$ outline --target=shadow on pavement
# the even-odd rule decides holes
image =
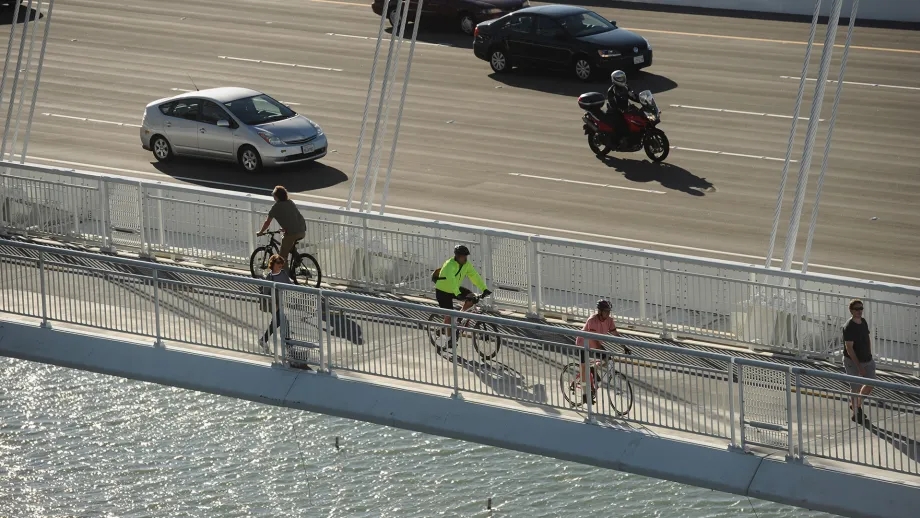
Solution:
[[[306,192],[330,187],[348,180],[347,174],[338,169],[320,162],[314,162],[267,169],[257,174],[249,174],[244,172],[235,164],[188,158],[177,158],[168,163],[154,162],[150,163],[159,171],[183,181],[211,188],[219,188],[264,195],[278,185],[283,185],[291,192]]]
[[[716,192],[715,186],[704,178],[699,177],[680,167],[666,162],[657,164],[647,160],[639,160],[627,159],[611,156],[607,156],[602,159],[608,166],[622,173],[627,180],[639,183],[657,182],[663,187],[696,196],[703,196],[707,193]]]
[[[468,359],[457,353],[458,366],[467,370],[478,377],[483,384],[491,388],[494,393],[517,400],[524,405],[544,405],[548,403],[546,388],[543,384],[527,385],[525,376],[513,368],[499,361],[483,362],[473,359]],[[453,354],[451,349],[446,349],[438,354],[449,362],[453,362]],[[546,412],[559,413],[555,408],[545,408]],[[476,387],[464,387],[467,389],[476,391]]]
[[[447,24],[436,20],[431,22],[423,20],[417,35],[417,42],[421,42],[448,46],[472,51],[473,45],[473,38],[460,32],[456,25]],[[411,42],[411,38],[413,29],[412,18],[405,28],[403,47],[400,53],[401,62],[408,58],[408,46]],[[393,29],[389,26],[384,29],[384,45],[388,45]],[[386,52],[386,47],[381,45],[381,53]],[[417,46],[416,51],[425,48]]]
[[[0,25],[12,25],[15,6],[15,0],[11,0],[7,1],[0,1]],[[44,18],[44,15],[36,12],[34,8],[27,10],[27,5],[22,5],[19,10],[17,23],[21,24],[26,22],[27,20],[33,22],[38,20]]]
[[[917,441],[906,436],[886,430],[874,424],[864,422],[863,425],[874,435],[890,444],[908,458],[916,462],[920,462],[920,450]]]
[[[618,0],[557,0],[553,3],[568,5],[575,5],[591,9],[601,8],[651,12],[660,12],[729,18],[802,23],[811,24],[811,15],[802,15],[718,8],[708,8],[688,6],[657,4]],[[892,29],[920,30],[920,23],[914,22],[884,21],[866,19],[857,17],[856,26]],[[841,12],[839,24],[845,27],[849,22],[849,7],[845,7]],[[829,16],[819,16],[819,24],[824,25],[828,23]]]
[[[515,68],[510,73],[504,74],[489,73],[489,77],[500,83],[511,87],[527,89],[577,98],[581,94],[588,92],[598,92],[605,93],[610,85],[609,77],[605,75],[589,82],[581,82],[566,72],[552,71],[544,71],[532,69],[519,69]],[[648,89],[654,94],[668,91],[678,87],[677,83],[663,76],[641,71],[628,74],[630,88],[637,92]],[[487,68],[487,63],[483,62]]]

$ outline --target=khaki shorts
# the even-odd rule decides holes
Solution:
[[[285,260],[288,267],[292,266],[289,257],[289,253],[293,250],[295,242],[304,239],[305,235],[304,231],[299,233],[285,233],[281,242],[279,253]]]
[[[874,359],[867,362],[859,364],[864,368],[865,374],[863,377],[870,379],[876,379],[876,365]],[[844,363],[846,374],[853,376],[860,376],[860,374],[855,362],[854,362],[848,357],[844,357]],[[850,383],[851,389],[854,392],[858,392],[864,384],[858,383]]]

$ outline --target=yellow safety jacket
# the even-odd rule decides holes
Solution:
[[[452,257],[444,262],[437,277],[436,285],[436,289],[447,293],[451,293],[456,296],[460,296],[460,286],[464,276],[469,277],[473,284],[483,291],[487,290],[487,286],[478,273],[472,263],[468,261],[462,266]]]

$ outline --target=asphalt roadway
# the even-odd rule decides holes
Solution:
[[[422,29],[416,51],[387,208],[388,212],[761,264],[767,247],[809,26],[803,23],[595,7],[598,12],[647,37],[654,44],[655,64],[630,80],[635,89],[651,89],[664,110],[662,126],[674,148],[665,166],[653,166],[640,154],[616,155],[602,162],[588,150],[575,97],[586,91],[604,91],[606,82],[586,86],[569,77],[534,73],[494,76],[488,64],[473,57],[469,38]],[[67,0],[56,5],[28,158],[37,163],[258,192],[282,182],[304,200],[338,204],[347,198],[379,20],[366,2],[346,0],[261,1],[190,0],[139,1]],[[846,81],[879,85],[845,84],[812,252],[811,270],[920,285],[915,259],[920,255],[920,216],[918,212],[920,147],[911,121],[920,111],[920,31],[858,27],[850,54]],[[189,75],[200,88],[237,84],[265,91],[323,125],[334,150],[317,165],[292,167],[251,178],[230,165],[188,160],[162,166],[140,147],[137,126],[146,102],[194,88]],[[775,257],[781,257],[799,163],[792,163]],[[379,202],[399,93],[394,95],[377,192]],[[796,259],[803,253],[815,188],[806,197]],[[816,183],[828,125],[819,128],[810,183]],[[836,84],[828,85],[822,118],[829,119]],[[800,159],[807,121],[802,120],[793,159]],[[808,77],[816,78],[821,47],[816,45]],[[319,68],[281,66],[227,58],[276,61]],[[364,151],[367,155],[376,106],[372,106]],[[829,77],[836,78],[842,48],[837,48]],[[357,197],[364,182],[365,158],[359,172]],[[843,43],[847,26],[840,27],[838,42]],[[816,82],[807,82],[806,103]]]

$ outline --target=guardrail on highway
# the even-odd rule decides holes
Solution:
[[[722,439],[737,449],[757,447],[783,451],[789,460],[820,457],[916,475],[920,474],[913,439],[920,423],[920,388],[873,380],[874,394],[865,398],[864,408],[869,421],[860,427],[851,422],[848,410],[849,383],[869,381],[855,377],[629,339],[592,334],[549,325],[467,313],[364,295],[272,283],[258,279],[31,244],[0,241],[0,312],[38,318],[44,328],[52,328],[57,321],[148,338],[158,347],[166,341],[271,357],[275,363],[309,365],[321,371],[345,371],[450,389],[457,395],[503,398],[526,404],[585,412],[589,420],[618,419]],[[596,403],[584,396],[586,386],[578,380],[580,354],[587,350],[573,345],[577,336],[613,342],[611,369],[601,368]],[[437,349],[433,332],[439,329],[465,330],[457,347]],[[263,351],[259,339],[276,310],[283,325]],[[473,320],[471,327],[464,327],[461,318]],[[620,353],[623,344],[631,348],[630,354]],[[268,305],[269,312],[261,311],[260,300]]]
[[[589,316],[598,297],[611,300],[618,323],[659,332],[840,360],[842,326],[848,317],[848,301],[855,296],[864,299],[874,339],[873,350],[879,364],[920,374],[920,288],[827,275],[784,272],[753,265],[400,216],[355,212],[332,206],[297,201],[309,225],[303,248],[318,257],[325,280],[362,288],[431,298],[430,272],[441,265],[456,243],[467,244],[481,273],[493,289],[498,306],[580,319]],[[106,248],[193,259],[207,264],[248,268],[250,253],[259,242],[255,235],[272,203],[271,197],[95,173],[5,162],[1,180],[3,230],[86,242]]]

